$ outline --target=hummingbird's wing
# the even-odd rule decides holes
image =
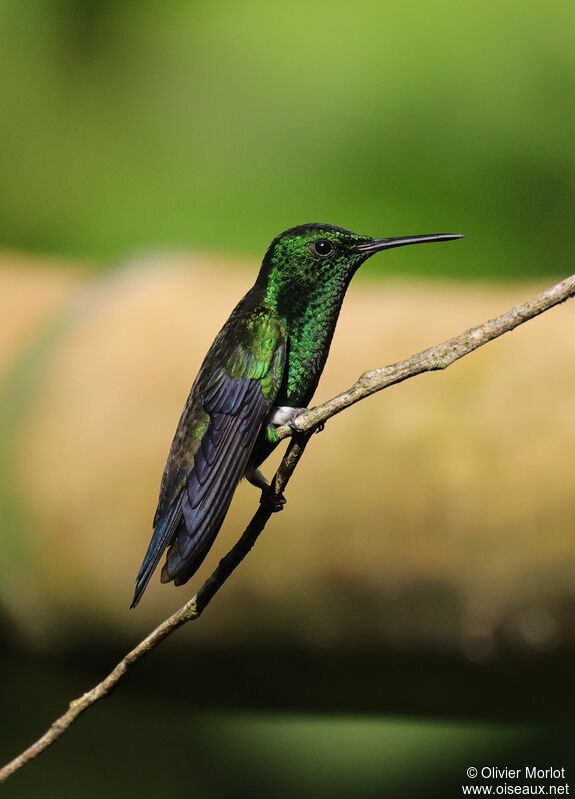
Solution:
[[[225,517],[235,489],[241,478],[263,422],[272,407],[282,381],[286,355],[285,330],[277,321],[268,319],[257,324],[257,335],[243,335],[235,325],[233,330],[223,329],[208,354],[191,392],[178,427],[164,474],[152,539],[138,575],[132,608],[137,604],[165,549],[169,546],[166,562],[162,571],[162,582],[174,581],[176,585],[184,584],[195,572],[205,557]],[[232,353],[226,345],[232,343]],[[221,354],[226,352],[229,356],[224,359]]]

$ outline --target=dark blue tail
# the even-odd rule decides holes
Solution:
[[[163,518],[159,519],[155,527],[154,532],[142,564],[136,579],[136,586],[133,600],[130,607],[134,609],[140,600],[155,569],[167,546],[171,543],[178,528],[183,519],[182,510],[182,493],[177,501]]]

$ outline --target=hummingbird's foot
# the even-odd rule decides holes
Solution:
[[[295,422],[300,415],[308,410],[308,408],[285,406],[275,406],[272,411],[269,418],[270,426],[275,425],[276,427],[286,424],[288,425],[294,435],[299,434],[302,432],[296,427]]]
[[[296,426],[295,419],[296,418],[289,420],[288,425],[293,435],[299,435],[303,432]]]
[[[297,416],[290,420],[288,424],[291,430],[293,435],[301,435],[302,431],[296,426],[296,422]],[[313,430],[313,434],[321,433],[325,428],[325,421],[322,421],[317,424]],[[305,408],[300,410],[300,413],[298,413],[298,417],[302,413],[310,409]]]
[[[260,499],[260,504],[269,509],[274,513],[282,511],[287,501],[283,494],[280,494],[278,498],[270,491],[269,488],[263,490]]]

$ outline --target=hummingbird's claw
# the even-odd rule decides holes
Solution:
[[[282,493],[278,498],[273,500],[273,512],[278,512],[282,511],[287,501],[284,495]]]
[[[298,428],[296,424],[297,418],[304,413],[310,409],[303,406],[303,408],[294,408],[292,417],[288,421],[288,425],[292,432],[292,436],[301,436],[305,432]]]
[[[274,513],[282,511],[287,501],[283,494],[280,494],[277,498],[268,488],[267,490],[263,490],[260,499],[260,504],[269,509]]]
[[[296,421],[297,417],[293,418],[295,419],[289,421],[288,424],[291,430],[293,435],[301,435],[303,431],[300,430],[296,425]],[[325,421],[320,421],[313,430],[314,434],[322,432],[325,428]]]
[[[299,430],[295,423],[295,419],[291,419],[288,423],[288,425],[293,435],[296,435],[301,434],[302,431]]]

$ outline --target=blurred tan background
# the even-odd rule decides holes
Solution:
[[[253,282],[269,240],[283,229],[307,221],[325,221],[377,236],[445,231],[466,233],[465,241],[393,251],[372,259],[352,282],[316,401],[347,387],[365,370],[406,357],[507,309],[573,271],[575,192],[575,19],[572,0],[527,6],[519,0],[462,3],[298,2],[289,3],[117,0],[0,2],[0,173],[0,657],[1,757],[13,756],[153,626],[187,599],[243,530],[259,499],[253,487],[241,484],[218,541],[198,576],[186,587],[161,586],[155,576],[138,610],[129,612],[134,580],[149,539],[161,473],[181,409],[205,351],[230,311]],[[288,502],[200,621],[182,631],[133,672],[114,696],[8,787],[14,796],[154,796],[167,791],[211,797],[261,796],[412,797],[458,795],[467,766],[487,762],[572,765],[575,647],[574,449],[575,307],[568,302],[438,374],[422,376],[375,396],[335,418],[313,439],[287,493]]]
[[[374,641],[401,646],[445,648],[479,660],[495,657],[500,646],[548,650],[573,642],[575,627],[569,620],[575,560],[572,520],[575,508],[571,464],[575,453],[573,309],[567,304],[498,341],[442,374],[420,377],[359,405],[330,422],[325,434],[313,441],[290,489],[287,511],[274,518],[269,529],[210,610],[211,622],[197,626],[195,636],[216,640],[256,635],[297,638],[314,645]],[[2,355],[7,392],[30,371],[26,402],[17,408],[6,454],[13,477],[6,500],[15,508],[16,525],[5,532],[11,557],[4,560],[2,579],[5,608],[24,634],[49,646],[67,633],[61,621],[112,626],[127,637],[144,630],[187,598],[243,529],[257,503],[258,493],[242,484],[213,554],[191,586],[178,590],[154,580],[142,608],[127,612],[133,580],[148,538],[166,452],[195,371],[226,314],[249,285],[258,267],[196,255],[172,254],[138,259],[101,281],[79,278],[70,265],[48,264],[48,273],[7,254],[0,273],[9,351]],[[353,382],[360,372],[404,357],[498,313],[541,290],[543,283],[516,283],[512,286],[422,282],[389,278],[373,283],[368,276],[350,289],[317,400],[325,399]]]

